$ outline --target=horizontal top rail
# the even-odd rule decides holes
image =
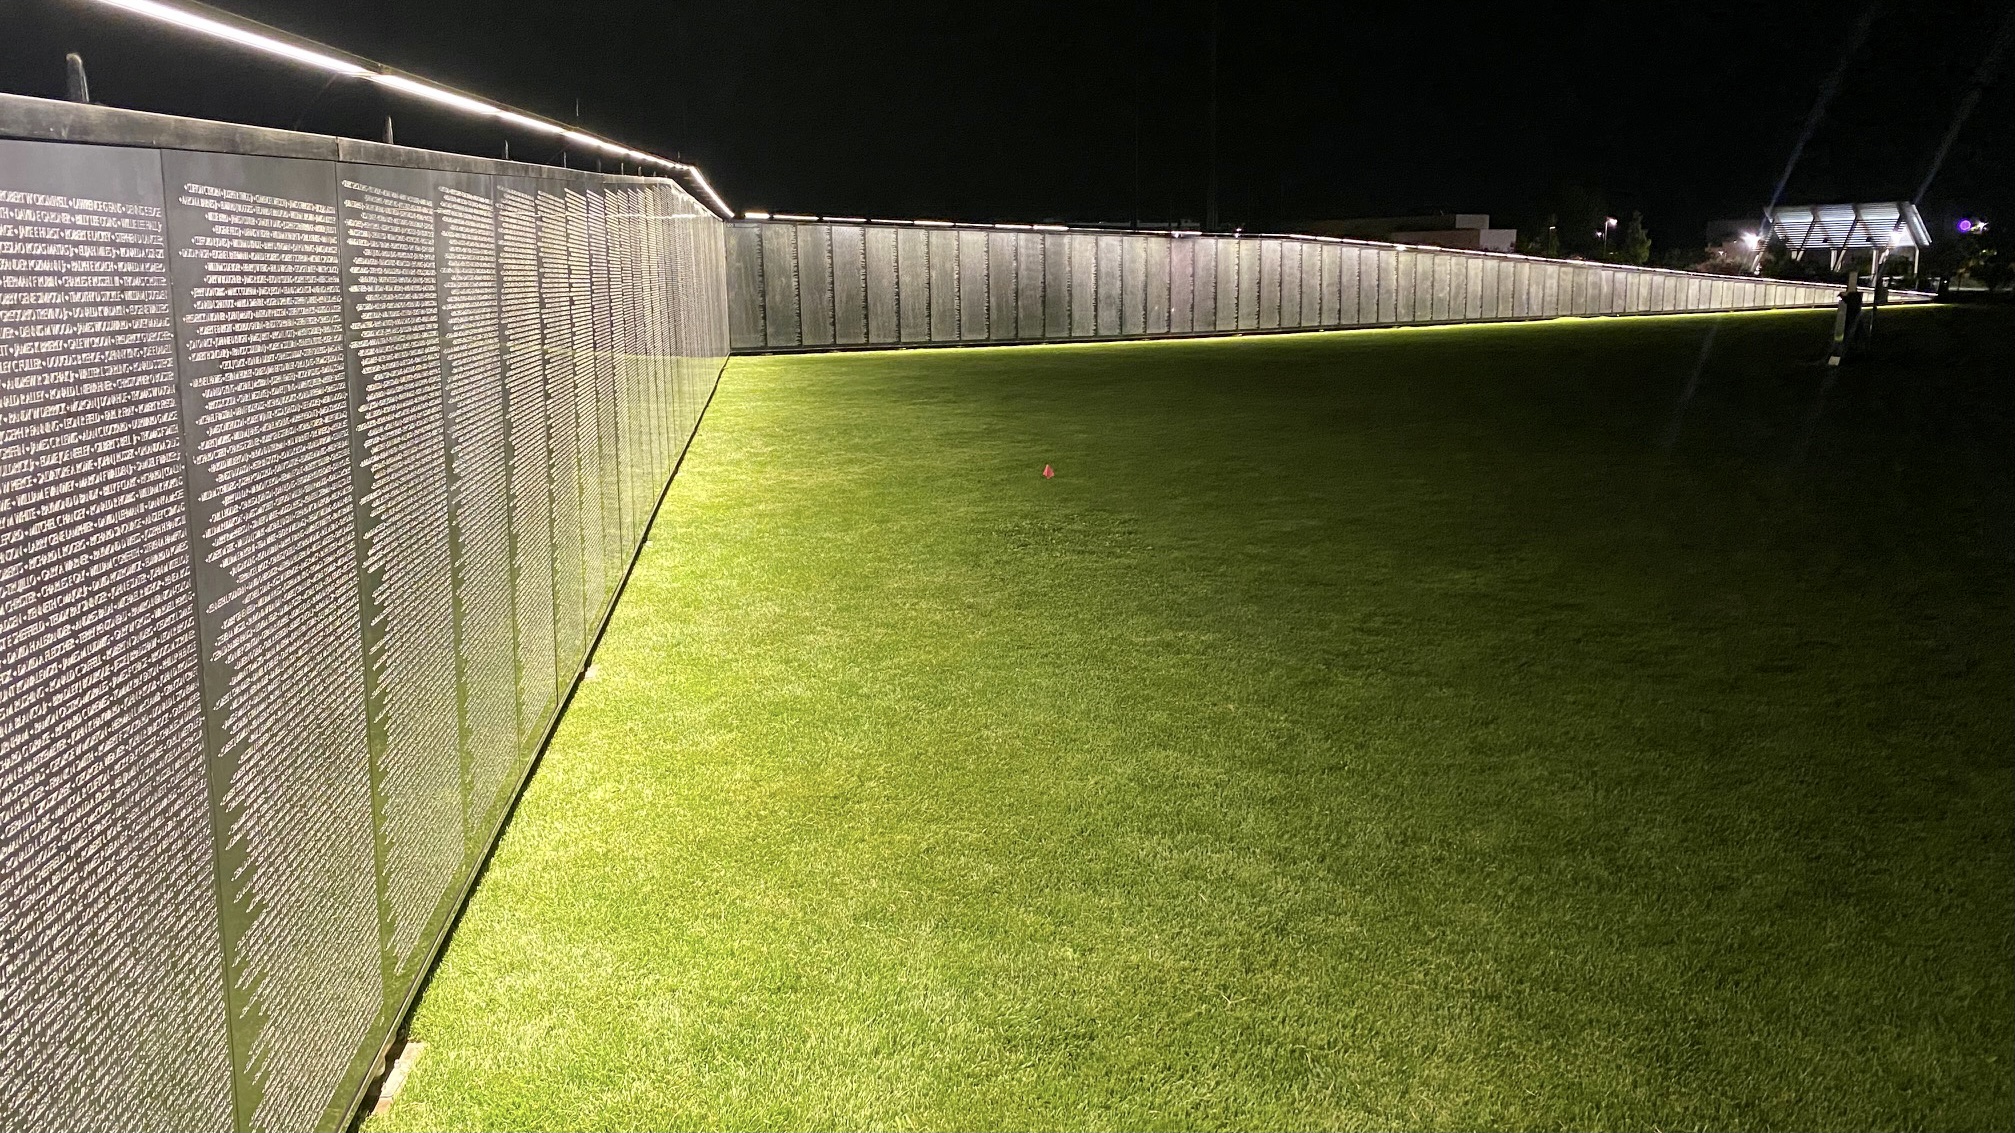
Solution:
[[[574,182],[674,183],[689,189],[677,177],[615,174],[469,155],[342,137],[0,93],[0,138],[183,150],[239,155],[338,161],[367,165]]]
[[[815,224],[878,227],[1030,232],[1103,236],[1159,236],[1178,239],[1281,240],[1382,249],[1415,250],[1485,259],[1626,269],[1632,272],[1707,279],[1755,279],[1807,287],[1839,287],[1835,282],[1823,280],[1791,280],[1741,274],[1728,274],[1646,265],[1633,265],[1566,257],[1547,257],[1519,253],[1298,233],[1249,231],[1217,232],[1171,227],[1118,227],[1048,223],[950,221],[934,219],[902,219],[751,211],[731,220],[736,224]],[[1895,289],[1888,294],[1896,297],[1931,298],[1932,293]]]
[[[191,0],[96,0],[100,5],[185,31],[254,51],[339,78],[369,82],[398,93],[526,131],[551,136],[595,152],[643,166],[654,166],[673,172],[715,215],[728,220],[734,213],[695,165],[626,146],[585,130],[483,98],[422,76]]]

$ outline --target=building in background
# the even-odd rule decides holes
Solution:
[[[1824,253],[1830,271],[1839,272],[1853,259],[1909,255],[1914,276],[1919,268],[1922,248],[1932,239],[1915,205],[1905,201],[1796,205],[1774,207],[1766,213],[1760,233],[1761,243],[1778,248],[1797,260]]]
[[[1434,215],[1301,221],[1292,230],[1304,234],[1333,236],[1462,249],[1509,252],[1514,250],[1517,234],[1513,228],[1491,228],[1489,214],[1439,214]]]

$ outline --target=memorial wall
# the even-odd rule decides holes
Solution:
[[[1835,287],[1325,239],[913,224],[721,221],[676,184],[0,94],[0,904],[7,916],[0,952],[0,1128],[334,1129],[352,1117],[602,628],[729,352],[1103,339],[1832,304]]]
[[[1238,236],[1063,229],[1033,226],[769,219],[732,222],[727,233],[731,349],[751,353],[920,345],[1151,338],[1382,326],[1833,305],[1838,284],[1808,283],[1316,237]]]
[[[0,95],[0,844],[0,1060],[13,1078],[0,1098],[0,1128],[330,1129],[348,1120],[583,665],[727,355],[724,226],[679,185]]]

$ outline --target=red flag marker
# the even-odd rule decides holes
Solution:
[[[1052,466],[1046,464],[1042,471],[1043,478],[1054,478],[1054,472]]]

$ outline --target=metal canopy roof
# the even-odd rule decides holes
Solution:
[[[1780,206],[1768,211],[1764,224],[1766,238],[1782,241],[1796,253],[1811,249],[1840,250],[1882,248],[1898,249],[1923,247],[1931,242],[1930,235],[1914,204],[1906,201],[1841,204]]]

